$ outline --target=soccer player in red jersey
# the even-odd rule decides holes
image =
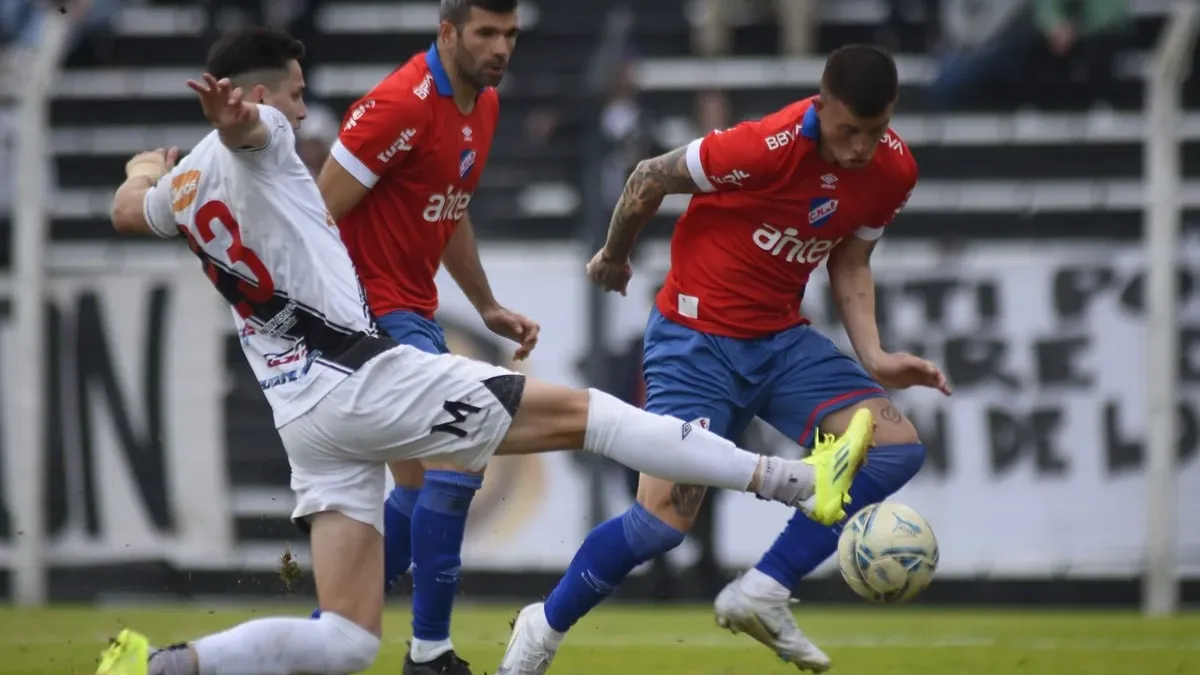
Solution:
[[[913,192],[918,168],[908,148],[888,126],[899,92],[895,62],[883,49],[853,44],[832,52],[827,61],[818,94],[763,118],[710,134],[668,154],[642,162],[632,174],[613,215],[606,244],[588,265],[589,279],[608,290],[624,293],[632,272],[630,257],[636,238],[668,194],[694,194],[671,239],[671,269],[646,328],[643,359],[649,411],[695,421],[728,438],[737,438],[756,415],[804,446],[824,446],[843,433],[859,407],[869,409],[877,422],[874,449],[850,488],[851,511],[882,500],[902,487],[921,467],[925,452],[911,422],[889,402],[887,390],[923,385],[951,393],[937,366],[910,354],[885,352],[879,340],[870,258],[876,242]],[[523,609],[499,671],[504,675],[539,675],[546,671],[564,634],[637,566],[679,545],[694,519],[705,489],[642,476],[637,503],[626,513],[600,525],[588,536],[564,577],[544,603]],[[840,525],[830,528],[797,513],[759,564],[719,593],[715,609],[719,625],[748,634],[800,669],[821,672],[830,667],[829,657],[804,637],[788,607],[796,583],[835,551]],[[810,275],[826,259],[837,307],[859,360],[846,356],[801,314],[801,304]]]
[[[514,357],[523,360],[536,345],[539,325],[497,303],[480,262],[468,208],[488,158],[499,112],[497,86],[505,72],[517,38],[516,0],[441,0],[438,37],[432,48],[396,69],[349,109],[318,184],[361,278],[372,313],[387,332],[398,341],[432,353],[448,353],[443,331],[433,318],[439,301],[434,277],[443,263],[492,332],[520,343]],[[385,582],[388,589],[413,566],[413,641],[404,669],[405,675],[463,675],[470,672],[450,642],[450,619],[461,563],[461,550],[469,506],[483,479],[481,474],[410,462],[391,465],[396,487],[385,502]],[[462,432],[452,424],[463,414],[447,402],[448,433]]]

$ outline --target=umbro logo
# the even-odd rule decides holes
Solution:
[[[692,426],[690,422],[686,422],[682,424],[681,440],[686,439],[692,431]]]
[[[836,184],[838,180],[837,176],[833,174],[826,174],[821,176],[822,188],[832,190],[836,188]]]

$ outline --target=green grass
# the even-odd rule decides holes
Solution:
[[[862,607],[836,610],[798,608],[800,624],[834,659],[834,673],[873,675],[1143,675],[1200,674],[1200,614],[1165,620],[1150,620],[1125,613],[962,611]],[[586,618],[567,639],[550,673],[557,675],[742,675],[782,675],[799,671],[781,663],[748,638],[717,630],[707,608],[630,608],[613,606]],[[7,675],[92,674],[96,655],[107,637],[126,624],[145,632],[157,644],[181,641],[255,617],[275,614],[306,616],[306,608],[294,605],[280,608],[240,609],[191,607],[21,610],[0,609],[0,673]],[[517,608],[463,607],[456,613],[454,630],[458,652],[472,663],[475,674],[493,673],[508,636],[508,622]],[[385,621],[385,643],[379,661],[369,673],[400,673],[408,627],[407,611],[389,611]]]

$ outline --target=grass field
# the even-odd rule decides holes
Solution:
[[[834,658],[834,673],[873,675],[1130,675],[1200,674],[1200,614],[1165,620],[1148,620],[1129,613],[955,611],[866,607],[852,610],[800,609],[796,610],[802,626]],[[611,607],[586,618],[569,637],[551,671],[557,675],[732,675],[736,674],[781,675],[799,671],[780,663],[750,639],[717,630],[707,608],[633,608]],[[93,673],[97,651],[118,628],[128,625],[146,632],[156,644],[180,641],[264,614],[307,615],[303,606],[275,608],[210,610],[199,607],[140,609],[58,609],[31,611],[0,609],[0,673],[7,675],[57,675]],[[516,608],[466,607],[455,613],[456,648],[472,664],[476,675],[493,672],[509,635],[508,622]],[[387,615],[385,644],[380,659],[370,673],[399,673],[406,647],[408,613],[394,610]]]

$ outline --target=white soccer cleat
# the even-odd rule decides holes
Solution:
[[[527,606],[520,611],[513,623],[513,631],[496,675],[542,675],[547,672],[557,651],[558,643],[545,618],[544,611],[544,603],[536,603]]]
[[[718,625],[734,633],[745,633],[770,649],[783,661],[793,664],[802,671],[821,673],[827,671],[831,664],[830,658],[810,641],[799,628],[791,611],[789,598],[769,599],[751,597],[744,591],[739,577],[727,585],[716,598],[714,609]]]

